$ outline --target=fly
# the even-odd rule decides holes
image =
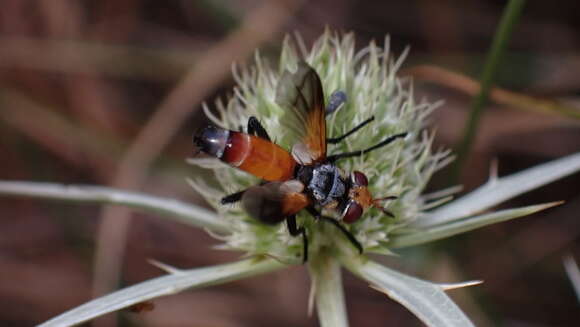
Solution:
[[[289,151],[272,142],[269,135],[258,119],[252,116],[248,120],[246,133],[210,126],[203,128],[194,135],[193,141],[200,151],[220,159],[232,166],[262,179],[262,183],[226,196],[221,200],[222,204],[240,202],[250,216],[265,224],[278,224],[285,220],[290,234],[303,237],[303,263],[308,260],[308,238],[305,228],[297,225],[296,214],[305,208],[315,219],[330,223],[338,228],[362,254],[363,246],[342,224],[352,224],[360,218],[367,208],[376,207],[389,216],[394,216],[381,205],[380,201],[396,199],[395,195],[374,199],[368,188],[368,180],[365,174],[359,171],[345,173],[336,165],[337,161],[362,155],[383,147],[400,138],[404,138],[408,133],[395,134],[366,149],[327,156],[327,145],[339,143],[372,121],[374,117],[367,119],[342,136],[327,139],[325,116],[341,107],[346,100],[346,94],[340,91],[332,93],[328,106],[325,106],[322,84],[316,71],[305,62],[300,61],[296,73],[286,71],[279,82],[275,100],[285,111],[282,120],[294,137],[293,148]],[[322,209],[337,211],[338,220],[321,214]]]

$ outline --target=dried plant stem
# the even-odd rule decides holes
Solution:
[[[580,119],[580,111],[576,108],[560,103],[554,100],[530,96],[525,94],[511,91],[497,87],[491,87],[489,94],[490,100],[496,103],[513,107],[522,110]],[[454,89],[472,96],[477,95],[481,89],[481,85],[478,81],[466,76],[440,67],[429,65],[420,65],[402,71],[400,75],[407,76],[412,76],[419,80],[428,81]]]
[[[101,180],[110,179],[112,166],[114,168],[115,160],[119,158],[125,145],[121,140],[102,133],[99,133],[89,126],[84,128],[79,127],[73,122],[51,108],[34,101],[20,92],[5,88],[0,93],[0,97],[7,108],[15,108],[8,110],[0,111],[0,118],[9,126],[16,129],[36,143],[74,165],[87,169],[87,161],[91,162],[90,171]]]

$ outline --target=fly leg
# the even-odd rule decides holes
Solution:
[[[341,136],[334,138],[328,138],[327,141],[328,144],[336,144],[340,142],[347,137],[351,135],[374,120],[374,116],[373,116],[362,122],[356,126],[348,132]]]
[[[328,156],[327,159],[330,163],[332,163],[339,159],[341,159],[359,156],[385,146],[389,144],[395,140],[399,138],[403,138],[407,135],[407,131],[399,134],[393,135],[384,140],[377,144],[368,148],[367,149],[344,153]]]
[[[246,190],[242,190],[242,191],[237,192],[226,196],[221,199],[220,202],[223,205],[238,202],[240,201],[242,197]]]
[[[359,241],[340,223],[335,219],[328,217],[322,216],[314,207],[310,206],[306,208],[309,213],[316,219],[320,219],[322,221],[329,223],[339,229],[344,235],[352,244],[359,252],[361,255],[363,252],[363,248]]]
[[[380,201],[388,201],[398,199],[398,196],[388,196],[380,198],[374,200],[375,205],[374,206],[380,210],[386,215],[392,217],[390,218],[395,218],[394,214],[383,207],[377,205],[376,203]]]
[[[231,194],[227,195],[220,200],[220,202],[222,205],[239,202],[242,198],[247,189],[232,193],[234,194]],[[263,181],[258,185],[262,185],[266,183],[267,182]]]
[[[257,136],[268,141],[272,141],[271,140],[267,132],[256,117],[252,116],[248,119],[247,128],[247,133],[251,135]]]
[[[305,228],[302,226],[303,227],[298,227],[296,221],[296,215],[292,215],[286,218],[286,220],[288,229],[290,234],[294,237],[301,235],[302,235],[303,241],[303,263],[306,263],[308,259],[308,240]]]

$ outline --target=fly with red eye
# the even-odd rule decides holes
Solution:
[[[346,94],[340,91],[334,92],[330,97],[328,105],[324,106],[324,96],[320,78],[314,69],[304,62],[299,62],[295,73],[285,72],[277,86],[276,103],[285,110],[281,121],[292,138],[292,149],[288,151],[272,142],[266,130],[254,116],[249,118],[246,133],[209,126],[194,134],[194,143],[200,151],[220,159],[232,166],[262,179],[260,184],[224,197],[221,202],[225,204],[241,201],[243,207],[249,215],[265,224],[277,224],[285,220],[292,236],[303,236],[303,263],[308,259],[308,238],[305,228],[297,225],[296,214],[305,208],[316,220],[328,222],[337,227],[362,254],[363,247],[342,223],[355,223],[370,206],[378,208],[388,215],[393,215],[379,205],[379,201],[397,198],[392,196],[374,200],[368,189],[368,179],[361,171],[354,171],[348,176],[335,165],[338,160],[360,156],[383,147],[400,138],[404,138],[408,133],[395,134],[366,149],[327,156],[327,144],[337,144],[374,120],[373,116],[340,137],[327,138],[325,116],[339,109],[346,102]],[[337,218],[321,215],[322,210],[337,212]]]

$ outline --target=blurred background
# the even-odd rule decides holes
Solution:
[[[184,180],[203,171],[185,164],[185,158],[192,156],[191,133],[206,123],[200,104],[231,94],[233,82],[230,72],[232,62],[250,63],[255,49],[275,63],[285,33],[300,32],[308,45],[328,27],[341,31],[354,31],[361,48],[374,39],[381,44],[388,33],[393,51],[398,55],[407,45],[412,48],[401,73],[414,76],[417,97],[446,102],[430,119],[437,132],[437,146],[454,147],[459,141],[473,95],[462,80],[444,78],[447,71],[478,79],[505,2],[488,0],[458,1],[417,0],[411,1],[359,1],[337,0],[304,1],[148,0],[1,0],[0,5],[0,179],[107,185],[137,190],[207,206]],[[219,243],[203,231],[150,215],[132,214],[113,208],[29,199],[1,197],[0,202],[0,326],[32,326],[92,298],[95,277],[120,270],[118,283],[114,279],[96,281],[96,293],[132,284],[163,274],[146,261],[151,258],[182,268],[200,267],[233,261],[240,255],[210,248]],[[387,260],[389,266],[419,277],[443,283],[483,278],[484,285],[449,293],[478,326],[573,326],[580,322],[580,308],[562,265],[562,256],[569,253],[580,259],[580,175],[577,174],[506,203],[504,208],[565,199],[566,203],[543,213],[482,229],[436,243],[403,251],[401,257]],[[307,316],[309,281],[303,266],[276,273],[154,300],[155,310],[141,314],[120,313],[118,326],[317,326],[316,318]],[[527,2],[495,81],[499,87],[541,99],[554,100],[580,113],[580,5],[577,1]],[[580,125],[571,114],[539,112],[530,106],[510,105],[500,99],[489,103],[460,181],[466,191],[486,182],[491,162],[497,158],[500,176],[580,151]],[[406,309],[347,273],[344,282],[351,326],[422,326]],[[450,186],[449,173],[442,172],[432,181],[431,190]],[[112,319],[100,321],[101,326],[112,326]],[[443,73],[423,65],[443,67]]]

